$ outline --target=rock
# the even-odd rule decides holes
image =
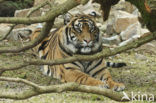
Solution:
[[[44,2],[46,0],[34,0],[34,6],[38,5]]]
[[[30,35],[32,32],[33,31],[35,30],[38,24],[31,24],[33,25],[26,26],[22,28],[18,28],[14,29],[13,30],[9,35],[7,38],[9,40],[15,40],[24,39],[28,39]]]
[[[103,26],[101,23],[96,23],[96,24],[99,28],[100,30],[100,27],[102,27],[101,30],[105,29],[104,30],[107,28],[101,26]]]
[[[32,32],[32,30],[28,28],[20,28],[18,29],[14,29],[7,38],[9,40],[14,40],[27,39]]]
[[[138,48],[134,49],[137,51],[142,51],[152,54],[156,55],[156,40],[153,41],[148,43],[147,43],[143,45]]]
[[[10,28],[10,24],[0,24],[0,37],[2,37],[6,35]]]
[[[16,10],[14,15],[16,16],[14,17],[26,17],[31,8],[28,9]],[[34,13],[32,13],[30,17],[36,17],[41,16],[41,10],[39,10],[35,11]],[[27,26],[23,24],[20,24],[15,27],[16,28],[20,28],[27,27]]]
[[[138,22],[133,24],[129,26],[128,26],[126,30],[121,32],[120,35],[123,41],[124,40],[128,40],[128,39],[133,37],[134,35],[138,35],[138,38],[141,34],[141,24]]]
[[[112,35],[114,33],[114,29],[112,24],[108,24],[106,28],[107,28],[106,31],[107,36],[108,35]]]
[[[14,16],[17,17],[26,17],[28,12],[29,12],[31,8],[28,9],[16,10]],[[40,10],[38,10],[33,13],[32,14],[30,17],[34,17],[41,16],[41,14]]]
[[[124,40],[118,45],[121,46],[122,46],[132,42],[136,40],[141,37],[142,33],[141,35],[141,25],[138,21],[137,23],[135,23],[129,26],[126,30],[121,32],[120,35],[122,40]]]
[[[116,14],[114,22],[113,25],[114,23],[114,28],[115,32],[120,33],[120,32],[125,30],[126,28],[132,24],[136,23],[137,21],[138,23],[138,17],[136,16],[123,11],[116,11],[115,16]]]
[[[104,44],[110,44],[108,45],[119,44],[121,42],[120,39],[121,38],[117,35],[107,38],[103,37],[102,39]]]
[[[129,2],[125,1],[124,5],[123,3],[124,8],[124,12],[125,11],[129,13],[135,12],[133,11],[136,10],[136,7]]]
[[[34,6],[38,5],[44,2],[46,0],[34,0]]]
[[[85,5],[80,5],[74,8],[69,11],[68,12],[73,15],[80,14],[84,14],[88,15],[89,14],[92,12],[96,12],[97,16],[98,19],[95,18],[95,21],[98,23],[100,22],[100,24],[98,26],[98,27],[102,27],[101,26],[101,22],[99,21],[99,17],[101,17],[101,14],[97,9],[101,8],[100,7],[100,5],[96,3],[93,3],[89,2]],[[63,15],[60,15],[59,17],[55,19],[54,26],[55,28],[59,28],[60,26],[64,25]]]
[[[145,34],[146,33],[150,32],[148,29],[144,28],[142,28],[141,31],[141,35]]]
[[[45,2],[45,0],[34,0],[34,6],[36,6]],[[52,4],[53,2],[53,1],[57,3],[62,3],[66,1],[67,0],[47,0],[50,1]]]
[[[100,17],[101,17],[101,14],[99,10],[100,6],[99,4],[95,3],[91,3],[91,1],[89,2],[85,5],[80,5],[74,8],[69,11],[67,11],[73,15],[78,14],[90,14],[92,12],[96,12],[97,16]]]
[[[141,14],[137,8],[131,13],[136,16],[141,17]]]
[[[137,59],[143,61],[147,60],[147,57],[141,54],[137,54],[136,52],[135,57]]]
[[[117,46],[122,46],[134,41],[139,38],[140,38],[143,32],[146,33],[144,32],[148,32],[148,30],[147,29],[143,29],[142,30],[141,25],[138,21],[137,23],[135,23],[131,25],[124,31],[123,31],[118,35],[107,38],[104,38],[103,41],[104,44],[112,44],[110,45],[115,44],[119,45]],[[116,34],[112,32],[114,31],[112,31],[108,28],[106,31],[106,33],[111,33]]]
[[[135,7],[130,3],[124,0],[121,0],[117,3],[119,4],[117,4],[112,7],[112,11],[115,11],[120,10],[125,11],[129,13],[131,13],[137,8]]]
[[[56,18],[55,19],[54,26],[52,27],[57,28],[58,28],[64,25],[64,20],[62,15],[61,15]]]
[[[102,32],[106,32],[107,29],[106,28],[107,25],[104,23],[100,25],[100,23],[98,23],[97,27],[99,27],[101,33]]]
[[[120,42],[118,46],[122,46],[127,45],[127,44],[132,42],[139,38],[141,36],[136,35],[134,36],[133,37],[128,39],[129,40],[122,41],[121,44]]]
[[[36,6],[45,2],[45,0],[34,0],[34,6]],[[50,1],[54,1],[52,0],[47,0]]]
[[[124,41],[120,43],[119,46],[122,46],[134,41],[139,38],[145,33],[150,32],[148,31],[150,30],[141,28],[141,24],[138,22],[136,23],[135,23],[129,26],[126,30],[121,32],[120,34],[121,38],[121,39]]]

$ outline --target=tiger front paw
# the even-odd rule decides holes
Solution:
[[[100,87],[104,88],[111,89],[114,91],[119,91],[117,92],[122,91],[125,89],[125,85],[123,83],[119,83],[112,81],[106,81],[108,82],[104,81],[106,82],[103,81],[104,85],[100,85]]]
[[[116,92],[123,91],[125,89],[125,85],[122,83],[115,83],[117,82],[113,83],[113,84],[110,89],[114,90],[112,91],[118,91]]]
[[[118,91],[116,92],[123,91],[125,89],[125,85],[123,83],[119,83],[112,81],[108,81],[103,83],[105,84],[103,86],[99,86],[103,88],[112,89],[114,91]]]

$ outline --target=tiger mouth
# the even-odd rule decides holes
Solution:
[[[89,47],[84,47],[80,49],[81,53],[87,54],[92,52],[91,48]]]
[[[89,46],[85,46],[81,48],[82,50],[82,48],[86,49],[91,48],[89,49],[93,48]]]
[[[93,45],[84,45],[86,46],[82,45],[78,45],[76,46],[78,49],[85,48],[93,48],[95,46]]]
[[[85,54],[89,54],[92,53],[92,49],[94,48],[94,45],[84,45],[86,46],[82,45],[76,45],[75,47],[77,48],[79,53]]]

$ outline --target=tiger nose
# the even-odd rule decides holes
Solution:
[[[91,42],[91,39],[85,39],[83,40],[87,43]]]

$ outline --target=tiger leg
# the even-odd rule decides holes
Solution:
[[[93,86],[96,86],[105,85],[104,82],[103,82],[88,75],[78,70],[74,70],[70,69],[71,70],[66,70],[65,76],[65,80],[68,82],[75,82],[81,84]]]
[[[104,82],[106,84],[105,87],[108,88],[109,88],[115,91],[121,91],[125,89],[125,87],[123,83],[120,83],[113,81],[112,77],[109,71],[107,70],[109,69],[105,69],[99,73],[95,76],[95,78],[100,80]]]
[[[84,73],[79,70],[75,69],[70,69],[72,68],[68,69],[62,68],[56,68],[58,69],[54,69],[55,74],[54,72],[53,77],[59,79],[63,82],[74,82],[85,85],[93,86],[97,86],[104,85],[104,84],[105,83],[100,80],[98,80]]]
[[[95,76],[97,78],[92,77],[89,75],[83,72],[82,72],[79,70],[71,68],[70,69],[66,69],[62,67],[58,68],[52,68],[49,70],[53,70],[48,73],[51,74],[52,74],[54,78],[60,79],[63,82],[74,82],[85,85],[94,86],[106,87],[116,91],[120,91],[124,89],[125,87],[122,83],[118,83],[113,81],[111,76],[108,70],[106,69],[101,72]]]

